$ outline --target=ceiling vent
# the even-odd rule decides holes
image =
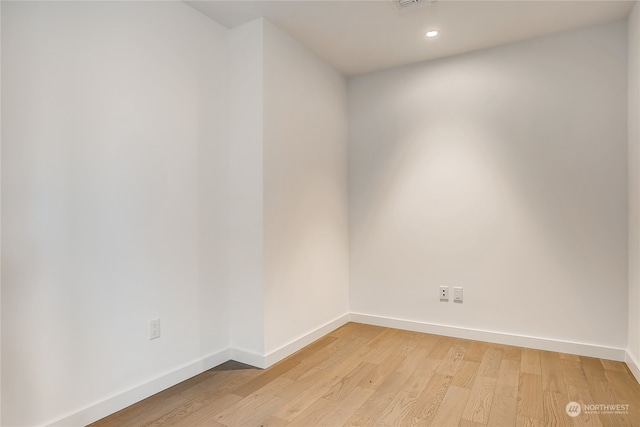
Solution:
[[[401,11],[404,11],[430,5],[436,2],[438,0],[392,0],[397,9]]]

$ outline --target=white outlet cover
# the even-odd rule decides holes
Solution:
[[[160,320],[161,319],[157,318],[155,319],[151,319],[149,322],[149,340],[151,340],[156,339],[160,337]]]
[[[440,286],[439,296],[441,301],[448,301],[449,297],[449,291],[448,286]]]

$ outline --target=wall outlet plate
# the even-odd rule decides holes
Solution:
[[[160,337],[160,320],[161,319],[158,318],[149,320],[149,340],[151,340],[156,339]]]
[[[449,299],[449,290],[448,286],[440,286],[440,291],[439,293],[440,301],[448,301]]]

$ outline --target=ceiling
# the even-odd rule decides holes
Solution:
[[[229,29],[263,16],[287,32],[337,69],[347,75],[356,75],[401,65],[453,55],[562,31],[626,18],[633,5],[632,1],[609,0],[605,1],[554,1],[542,0],[528,1],[440,0],[432,4],[401,11],[396,6],[393,0],[275,1],[220,1],[196,0],[187,3]],[[423,35],[432,28],[440,31],[436,38],[428,39]]]

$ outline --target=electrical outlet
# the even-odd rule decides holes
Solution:
[[[449,299],[449,290],[448,286],[440,286],[440,301],[448,301]]]
[[[463,288],[461,287],[454,287],[454,302],[458,303],[462,303],[463,301]]]
[[[157,318],[149,321],[149,340],[152,340],[160,337],[160,320],[161,319]]]

